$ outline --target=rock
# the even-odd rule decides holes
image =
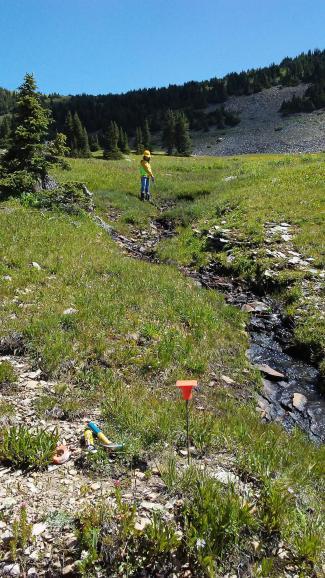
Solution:
[[[237,179],[237,176],[230,175],[230,176],[225,177],[224,176],[223,181],[227,182]]]
[[[36,578],[38,575],[36,568],[33,567],[29,569],[27,573],[27,576],[34,578]]]
[[[258,364],[256,367],[262,372],[267,375],[271,378],[278,379],[283,379],[285,378],[284,374],[281,373],[275,370],[269,366],[265,364]]]
[[[140,507],[147,510],[152,511],[162,511],[164,508],[162,504],[154,502],[150,502],[145,500],[141,502]]]
[[[28,378],[32,379],[30,380],[34,380],[36,379],[40,376],[42,372],[41,369],[37,369],[36,371],[30,372],[28,374]]]
[[[245,303],[247,304],[242,305],[241,310],[242,308],[242,311],[250,313],[255,311],[253,306],[251,304]]]
[[[260,549],[261,545],[259,541],[255,540],[251,542],[252,545],[254,549],[254,552],[256,552]]]
[[[0,510],[10,507],[16,504],[17,500],[15,498],[11,497],[4,498],[6,499],[1,500],[0,506]]]
[[[235,381],[229,377],[225,375],[221,375],[221,379],[226,383],[230,385],[235,384]]]
[[[146,517],[141,517],[135,524],[135,526],[134,526],[136,530],[142,531],[144,530],[146,526],[150,524],[150,519]]]
[[[223,484],[227,485],[227,484],[231,483],[235,483],[239,481],[238,477],[234,474],[231,472],[220,467],[218,467],[217,470],[213,471],[212,476],[212,477],[216,479]]]
[[[2,570],[4,576],[20,576],[20,568],[19,564],[15,563],[16,564],[8,564],[4,566]]]
[[[75,576],[75,563],[73,563],[66,566],[62,569],[62,576]]]
[[[33,267],[38,270],[41,270],[41,266],[36,262],[33,262],[31,263],[32,267]]]
[[[97,483],[93,483],[91,486],[91,489],[95,491],[96,491],[100,490],[101,487],[101,483],[99,482],[95,482]]]
[[[12,280],[12,277],[9,275],[5,275],[1,278],[3,278],[3,280],[10,281]]]
[[[63,312],[64,315],[72,315],[78,313],[78,310],[74,308],[70,307],[72,308],[68,308],[65,310]]]
[[[249,305],[252,307],[253,307],[254,311],[261,312],[267,311],[269,308],[264,302],[256,301],[253,302],[248,304]]]
[[[47,524],[43,523],[37,523],[33,525],[32,531],[32,535],[34,536],[38,536],[42,534],[47,528]]]
[[[298,411],[303,412],[306,406],[308,400],[307,399],[304,395],[299,393],[295,392],[293,396],[292,403],[293,407],[298,410]]]

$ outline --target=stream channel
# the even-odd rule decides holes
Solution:
[[[276,421],[281,423],[288,431],[297,426],[307,433],[311,439],[317,443],[325,442],[325,399],[321,393],[320,375],[317,369],[296,353],[292,346],[292,335],[278,304],[268,296],[256,296],[244,283],[230,277],[221,276],[217,263],[212,263],[198,271],[189,268],[179,267],[184,274],[193,278],[203,287],[213,289],[223,293],[228,303],[250,312],[251,316],[247,328],[250,339],[250,345],[247,355],[252,364],[258,367],[263,377],[263,386],[257,397],[257,409],[264,421]],[[153,221],[150,231],[135,231],[132,237],[128,238],[120,234],[98,216],[93,219],[101,227],[129,254],[136,258],[143,259],[153,263],[160,263],[154,251],[160,240],[174,235],[172,223],[161,220]]]

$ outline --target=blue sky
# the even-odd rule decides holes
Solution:
[[[222,76],[228,72],[267,65],[309,49],[325,48],[325,0],[150,0],[25,0],[0,0],[0,86],[15,90],[27,71],[35,74],[41,92],[58,92],[62,94],[122,92],[132,89],[207,79],[214,76]]]

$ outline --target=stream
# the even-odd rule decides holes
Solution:
[[[192,277],[203,287],[216,290],[223,293],[227,302],[244,310],[251,314],[247,329],[250,339],[250,344],[247,355],[252,364],[261,371],[263,378],[263,386],[257,397],[257,409],[264,421],[276,421],[281,423],[288,431],[297,426],[307,433],[312,440],[319,443],[325,442],[325,399],[321,394],[320,374],[317,369],[296,354],[292,347],[292,336],[279,307],[269,296],[258,297],[243,283],[235,279],[221,275],[217,264],[212,263],[198,271],[185,267],[179,267],[183,274]],[[118,245],[134,257],[154,263],[159,263],[155,249],[160,240],[175,235],[172,223],[161,218],[151,223],[150,231],[136,231],[128,238],[120,234],[98,216],[95,216],[94,221],[107,232]]]

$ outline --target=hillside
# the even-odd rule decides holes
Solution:
[[[291,100],[294,95],[301,97],[305,92],[308,85],[301,84],[293,87],[285,87],[279,86],[265,89],[258,93],[246,96],[233,96],[228,99],[224,108],[240,118],[240,123],[234,127],[222,129],[210,128],[209,132],[192,133],[194,147],[193,154],[216,155],[231,155],[257,153],[305,153],[325,151],[325,109],[307,113],[298,113],[288,116],[284,116],[279,112],[283,100]]]
[[[202,82],[191,81],[181,85],[135,90],[122,94],[108,94],[96,95],[86,94],[62,96],[58,94],[42,95],[43,105],[51,109],[54,121],[51,127],[52,136],[57,131],[70,132],[68,117],[76,113],[91,139],[102,147],[106,146],[107,132],[110,122],[114,120],[127,134],[132,147],[137,129],[143,129],[148,122],[153,138],[153,143],[161,148],[161,132],[165,125],[167,110],[183,111],[188,118],[194,141],[194,152],[200,154],[239,154],[247,152],[316,152],[324,150],[325,65],[325,50],[316,50],[303,53],[294,58],[284,58],[279,64],[228,74],[222,78],[212,78]],[[15,101],[15,94],[0,88],[0,117],[11,112]],[[5,115],[0,123],[0,146],[2,139],[5,149],[10,125]],[[278,112],[285,101],[287,106],[282,110],[289,116],[284,118]],[[295,116],[289,115],[301,111],[308,111]],[[224,138],[220,143],[215,142],[217,138]]]
[[[322,248],[324,230],[320,214],[324,200],[324,154],[181,159],[157,155],[152,159],[156,177],[152,205],[138,199],[138,156],[131,155],[120,161],[71,159],[71,171],[55,170],[56,179],[83,181],[95,194],[95,214],[33,208],[33,197],[0,202],[0,285],[1,297],[0,358],[0,479],[0,571],[3,575],[112,577],[175,576],[182,578],[251,578],[321,578],[324,568],[323,482],[325,411],[320,393],[324,332],[321,297],[324,274]],[[187,453],[184,405],[174,383],[178,378],[199,380],[190,403],[190,467]],[[112,441],[124,444],[122,450],[110,452],[94,440],[95,452],[84,443],[84,429],[89,419],[97,423]],[[69,446],[70,458],[64,465],[51,464],[53,447],[59,441]],[[264,332],[273,335],[271,360]]]

